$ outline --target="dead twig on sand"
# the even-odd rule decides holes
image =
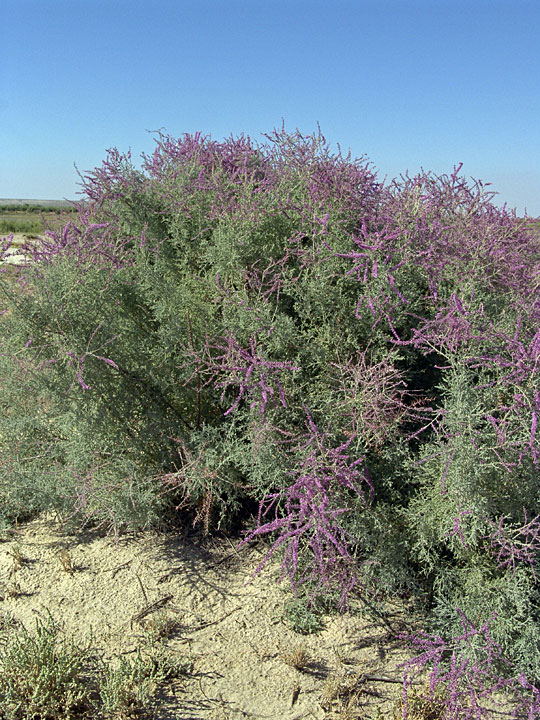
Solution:
[[[130,625],[131,630],[134,624],[133,623],[141,620],[158,609],[162,608],[167,602],[173,598],[173,594],[169,594],[148,605],[144,608],[138,613],[131,618]]]

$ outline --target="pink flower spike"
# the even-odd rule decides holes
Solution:
[[[111,366],[118,370],[119,369],[117,364],[112,360],[111,359],[100,356],[97,356],[97,358],[101,360]]]
[[[80,372],[77,372],[77,377],[80,384],[83,390],[90,389],[91,389],[91,387],[87,385],[84,381]]]
[[[536,333],[533,339],[530,344],[529,349],[530,354],[533,360],[540,360],[540,330],[536,332]]]

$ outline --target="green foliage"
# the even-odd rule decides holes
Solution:
[[[56,213],[75,212],[76,208],[69,203],[59,202],[53,205],[43,205],[32,203],[6,203],[2,202],[0,205],[0,215],[7,213],[11,213],[26,214],[31,213],[36,214],[45,212],[48,213]]]
[[[536,674],[539,667],[537,626],[526,626],[527,615],[536,619],[539,596],[534,570],[540,549],[537,422],[540,412],[537,374],[540,349],[538,290],[540,248],[527,222],[493,206],[482,185],[470,188],[457,174],[435,178],[427,173],[383,188],[364,164],[329,155],[323,136],[308,138],[283,132],[268,136],[271,146],[257,149],[245,138],[215,144],[197,135],[175,140],[159,134],[156,151],[139,170],[115,149],[85,183],[85,206],[37,247],[32,262],[20,272],[22,287],[0,280],[7,314],[1,319],[0,514],[6,522],[43,509],[55,510],[73,522],[107,525],[109,531],[188,522],[201,524],[206,532],[231,529],[258,505],[257,526],[247,538],[265,534],[275,539],[267,557],[278,549],[293,583],[340,595],[339,606],[352,590],[413,594],[424,602],[434,627],[449,633],[458,629],[454,605],[482,624],[496,597],[500,613],[494,631],[509,655],[525,673]]]
[[[0,717],[4,720],[24,720],[31,718],[67,720],[86,717],[106,718],[113,712],[117,717],[125,717],[131,714],[149,713],[157,707],[156,692],[168,680],[188,673],[192,665],[183,658],[172,659],[159,647],[138,648],[134,661],[121,657],[118,662],[107,664],[91,649],[92,635],[87,646],[80,647],[71,640],[59,637],[58,628],[49,612],[46,622],[36,619],[35,633],[30,633],[24,626],[17,630],[12,620],[7,623],[10,627],[8,635],[0,647]]]
[[[73,718],[89,707],[89,692],[83,681],[83,676],[88,650],[78,648],[71,642],[58,643],[56,629],[50,616],[46,624],[36,618],[36,632],[33,636],[23,627],[20,634],[10,635],[8,642],[0,651],[0,716],[6,720],[24,720],[29,717],[58,718]]]
[[[11,233],[20,233],[28,235],[36,235],[42,233],[51,225],[55,225],[66,220],[76,212],[76,208],[72,206],[63,206],[53,207],[23,204],[19,205],[12,204],[8,205],[0,204],[0,238]]]
[[[36,234],[43,231],[42,223],[38,221],[23,220],[15,218],[13,219],[5,219],[0,216],[0,236],[13,233]]]
[[[287,600],[284,607],[284,616],[293,631],[299,634],[311,634],[319,632],[323,627],[323,623],[319,614],[309,607],[305,597]]]

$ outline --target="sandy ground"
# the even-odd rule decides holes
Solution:
[[[29,241],[35,240],[36,236],[30,236],[20,233],[12,233],[12,244],[8,250],[6,257],[0,264],[6,263],[11,264],[19,265],[24,262],[25,256],[19,252],[18,248],[25,243]],[[0,234],[0,240],[8,238],[10,234],[4,236]]]
[[[167,653],[190,659],[192,668],[188,675],[175,679],[161,692],[158,720],[269,718],[288,720],[338,718],[368,718],[378,706],[390,718],[392,706],[401,693],[401,685],[362,677],[366,675],[400,679],[396,665],[407,657],[407,651],[394,640],[385,624],[361,614],[362,604],[355,599],[348,614],[324,617],[324,628],[316,634],[302,635],[293,631],[283,614],[284,601],[291,597],[287,580],[279,585],[279,562],[273,562],[249,584],[245,584],[262,557],[262,547],[252,546],[236,551],[237,542],[227,538],[208,539],[193,530],[183,537],[151,531],[111,538],[87,530],[65,536],[52,516],[45,515],[5,533],[0,544],[0,614],[9,614],[29,631],[35,630],[36,617],[46,620],[48,610],[63,633],[83,645],[88,643],[90,625],[93,632],[92,646],[110,663],[122,656],[132,657],[141,640],[144,626],[160,613],[177,621],[175,634],[163,640]],[[407,608],[395,606],[388,618],[396,629],[411,630]],[[304,667],[299,670],[291,665],[293,653],[304,653]],[[343,714],[348,704],[355,708],[354,714]]]

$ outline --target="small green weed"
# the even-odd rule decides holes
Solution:
[[[138,647],[135,659],[131,661],[126,658],[121,658],[118,667],[104,666],[99,691],[101,709],[106,713],[111,713],[118,718],[128,717],[133,713],[145,712],[150,713],[155,705],[155,694],[160,685],[167,680],[177,677],[189,671],[189,665],[183,661],[175,662],[163,655],[151,656],[144,659]]]
[[[293,631],[300,634],[310,634],[319,632],[324,625],[320,616],[318,613],[308,608],[305,598],[294,598],[287,601],[284,606],[284,617]]]

